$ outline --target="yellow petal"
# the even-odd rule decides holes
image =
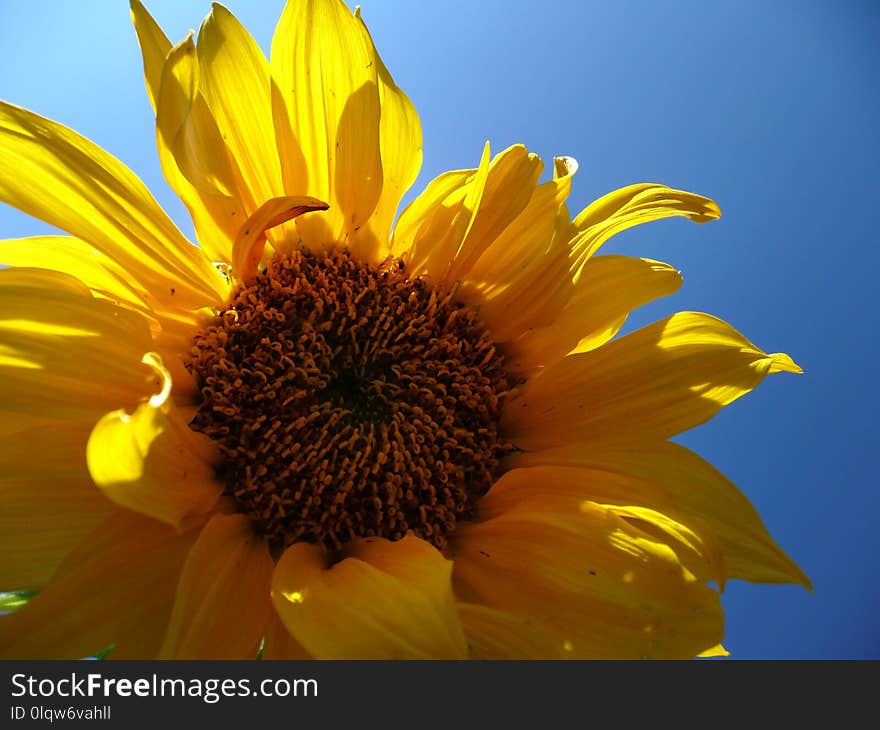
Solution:
[[[586,443],[516,455],[511,463],[513,467],[547,465],[572,466],[585,471],[594,489],[607,485],[603,493],[628,499],[631,503],[652,506],[665,510],[673,510],[697,530],[700,522],[718,538],[724,557],[727,574],[732,578],[769,583],[798,583],[810,589],[810,580],[773,540],[756,511],[742,492],[711,465],[685,447],[670,442],[659,441],[613,444]]]
[[[422,134],[420,122],[414,106],[404,92],[395,83],[373,44],[372,50],[377,66],[379,87],[380,121],[379,133],[383,178],[382,191],[369,225],[375,240],[380,246],[384,256],[384,247],[389,239],[392,222],[402,197],[416,179],[422,163]],[[355,12],[357,18],[361,20],[358,7]],[[364,255],[369,258],[369,251]]]
[[[232,242],[245,216],[244,204],[238,198],[207,193],[202,194],[188,181],[179,168],[171,150],[165,142],[163,134],[157,128],[157,144],[159,157],[166,180],[185,204],[191,215],[200,245],[210,260],[228,264]],[[157,111],[165,61],[172,48],[171,43],[139,0],[131,0],[131,14],[142,52],[147,93],[154,110]],[[171,90],[166,89],[166,105],[184,96],[178,85]],[[163,120],[170,113],[168,109],[163,109]]]
[[[115,503],[180,528],[189,520],[212,509],[222,493],[222,485],[215,480],[212,463],[216,458],[215,445],[208,438],[189,429],[186,420],[166,402],[171,386],[170,377],[158,359],[146,358],[163,382],[163,389],[129,415],[124,409],[107,413],[96,424],[89,438],[86,452],[89,471],[96,485]]]
[[[243,282],[252,282],[256,276],[258,267],[262,259],[266,241],[267,230],[312,211],[324,210],[328,207],[326,203],[307,196],[286,197],[272,198],[259,207],[245,222],[232,247],[232,265],[234,274]]]
[[[157,108],[157,132],[164,144],[171,152],[182,174],[202,194],[241,197],[237,179],[221,132],[200,90],[200,77],[195,45],[191,35],[172,48],[164,65]]]
[[[3,412],[0,408],[0,421],[4,422],[5,427],[0,435],[3,445],[0,455],[0,474],[4,478],[30,480],[87,476],[85,457],[85,447],[92,424],[42,419],[33,423]]]
[[[506,435],[522,448],[531,450],[579,441],[606,440],[623,434],[630,438],[643,434],[664,439],[707,421],[723,407],[755,388],[768,373],[801,371],[786,354],[766,354],[726,323],[707,314],[684,312],[669,317],[590,352],[571,355],[537,375],[507,405],[501,421]]]
[[[701,658],[724,657],[730,656],[730,652],[725,649],[723,645],[719,644],[697,655]]]
[[[87,476],[58,476],[42,479],[0,478],[0,502],[4,506],[0,512],[0,553],[5,557],[0,564],[0,585],[5,590],[22,590],[43,589],[63,558],[110,513],[113,505],[102,496]],[[51,443],[40,442],[41,449],[51,449]]]
[[[226,8],[214,2],[211,12],[200,28],[197,40],[197,56],[205,98],[222,137],[241,174],[253,206],[258,207],[268,200],[284,193],[272,119],[268,62],[250,34]]]
[[[4,502],[0,520],[0,544],[4,557],[0,570],[0,584],[7,590],[21,590],[40,589],[46,584],[60,561],[113,507],[94,487],[88,478],[74,477],[57,477],[50,480],[0,478],[0,498]]]
[[[525,618],[477,604],[459,603],[458,609],[469,645],[469,658],[478,660],[565,659],[567,654],[563,640],[555,636],[545,628]]]
[[[423,195],[416,199],[401,215],[392,248],[407,261],[412,275],[429,275],[438,287],[447,286],[446,276],[455,254],[460,248],[475,220],[486,185],[492,160],[489,141],[484,146],[480,164],[476,170],[447,173],[431,182]],[[460,172],[472,172],[463,176]],[[445,197],[438,196],[445,192]]]
[[[514,145],[495,156],[489,167],[484,189],[480,196],[479,203],[472,221],[461,243],[453,253],[454,259],[446,275],[450,282],[468,277],[471,269],[478,260],[522,213],[533,196],[536,184],[544,164],[536,154],[529,153],[523,145]],[[430,270],[450,265],[448,259],[426,266]],[[434,250],[428,261],[434,261]]]
[[[446,171],[431,181],[426,187],[402,212],[395,226],[391,243],[391,255],[398,257],[407,256],[412,259],[410,252],[417,238],[423,236],[429,227],[437,231],[435,235],[442,235],[444,230],[451,222],[455,214],[454,206],[459,205],[465,196],[466,188],[476,174],[476,169]]]
[[[276,610],[292,636],[315,658],[342,659],[450,659],[466,657],[465,637],[453,602],[450,580],[452,565],[431,545],[413,536],[394,542],[373,538],[350,544],[351,556],[331,566],[319,545],[299,543],[288,548],[279,561],[273,578],[272,595]]]
[[[105,298],[135,310],[147,319],[158,348],[170,351],[168,361],[177,377],[174,396],[181,398],[195,389],[180,357],[181,352],[188,350],[194,332],[202,323],[203,312],[187,311],[176,307],[166,308],[149,293],[139,286],[119,264],[84,241],[68,236],[40,236],[29,238],[0,241],[0,263],[20,268],[36,267],[64,273],[61,278],[75,277],[97,297]],[[143,324],[133,319],[130,313],[123,315],[116,309],[109,309],[115,320],[124,315],[122,324],[131,330],[116,330],[124,337],[118,342],[112,342],[112,332],[107,332],[105,357],[110,358],[110,349],[117,347],[133,349],[132,354],[122,360],[121,367],[126,368],[133,355],[139,358],[144,349],[150,349],[146,339],[132,336],[145,331]],[[20,365],[36,369],[36,364],[19,353],[16,359]],[[56,324],[55,334],[70,334],[82,328],[72,327],[59,331]],[[47,311],[32,315],[45,320],[58,316]],[[44,287],[59,287],[57,276],[46,280]],[[37,310],[42,306],[39,302],[41,294],[36,290],[33,294]],[[84,296],[79,303],[94,308]],[[82,286],[74,284],[71,291],[84,291]],[[33,331],[45,330],[45,325],[30,327]],[[120,365],[116,362],[102,363],[102,367]],[[171,286],[169,292],[173,300],[175,294],[175,286]],[[121,403],[108,403],[107,408]],[[71,347],[69,342],[59,347]],[[56,297],[57,293],[52,292],[50,298]],[[136,348],[131,340],[139,343]],[[90,374],[94,378],[97,371]]]
[[[313,658],[290,634],[273,607],[266,627],[265,642],[262,656],[264,660],[308,660]]]
[[[577,320],[580,338],[574,348],[574,352],[586,352],[604,344],[618,333],[630,312],[660,297],[673,294],[680,288],[682,280],[680,272],[665,263],[648,259],[639,259],[621,256],[597,256],[592,259],[584,269],[581,286],[577,287],[572,298],[561,316],[562,326],[573,327],[573,320]]]
[[[535,187],[526,207],[495,239],[491,246],[483,253],[468,275],[468,281],[479,287],[488,300],[522,277],[550,251],[554,244],[554,230],[557,224],[557,217],[563,208],[571,188],[572,178],[578,168],[577,161],[568,157],[556,157],[554,161],[554,179]]]
[[[664,218],[679,216],[701,223],[716,219],[721,215],[720,209],[712,200],[696,194],[674,189],[655,183],[644,183],[623,188],[603,196],[586,208],[574,219],[573,224],[579,232],[572,242],[572,269],[576,279],[580,276],[584,265],[595,252],[613,235],[636,225]]]
[[[438,286],[450,286],[458,280],[467,279],[474,265],[526,208],[535,191],[535,186],[542,167],[541,160],[521,145],[514,145],[490,159],[490,149],[487,143],[479,166],[472,176],[462,177],[454,173],[441,176],[430,185],[423,195],[404,211],[395,234],[393,249],[406,259],[414,275],[428,274]],[[438,198],[441,192],[446,192],[445,198]]]
[[[572,658],[690,658],[721,641],[723,630],[723,617],[717,593],[695,579],[680,563],[671,548],[650,538],[607,509],[586,501],[576,510],[554,511],[553,504],[540,513],[527,508],[513,510],[484,522],[461,525],[452,538],[455,591],[463,600],[524,617],[558,637]]]
[[[151,347],[149,327],[140,315],[107,301],[93,298],[84,284],[66,274],[40,269],[12,268],[0,270],[0,401],[5,411],[51,418],[82,419],[93,422],[102,411],[121,406],[132,407],[150,394],[155,385],[155,373],[141,362],[142,353]]]
[[[89,244],[74,237],[49,235],[0,241],[0,263],[10,266],[51,269],[72,275],[92,290],[114,300],[142,309],[146,306],[144,300],[150,296],[138,287],[131,277],[118,263]]]
[[[699,519],[694,519],[694,526],[686,525],[687,517],[656,510],[640,505],[628,505],[602,504],[611,512],[627,521],[630,525],[673,550],[683,566],[703,582],[714,581],[720,591],[724,590],[727,576],[724,556],[717,536],[700,524]]]
[[[535,188],[527,206],[495,239],[468,273],[459,293],[462,299],[479,308],[481,316],[488,324],[497,342],[510,342],[555,322],[573,292],[569,270],[569,240],[571,236],[571,225],[565,201],[570,191],[572,178],[577,170],[576,160],[566,157],[556,157],[554,161],[554,179]],[[516,353],[518,348],[510,347],[508,352]]]
[[[130,9],[132,21],[141,47],[144,67],[145,84],[150,102],[155,113],[161,84],[163,67],[172,45],[161,29],[139,0],[130,0]]]
[[[270,63],[272,76],[283,100],[285,114],[276,114],[276,135],[280,151],[289,146],[299,147],[308,164],[307,188],[291,186],[303,183],[285,179],[285,189],[292,194],[309,194],[331,204],[327,215],[306,218],[296,223],[297,231],[306,244],[317,247],[332,241],[350,245],[357,254],[359,234],[378,204],[383,185],[379,130],[380,106],[376,59],[371,42],[362,25],[340,0],[309,0],[286,3],[273,38]],[[282,121],[289,122],[290,127],[278,126]],[[366,248],[375,249],[373,241]],[[330,238],[325,237],[328,225]]]
[[[531,332],[517,342],[512,360],[515,368],[523,370],[539,366],[548,366],[570,352],[586,352],[605,344],[618,333],[631,311],[659,297],[673,294],[681,285],[681,274],[668,264],[646,259],[607,255],[593,257],[585,267],[583,275],[572,289],[572,296],[551,325]]]
[[[61,565],[47,588],[13,614],[0,617],[0,657],[7,659],[75,659],[92,656],[112,644],[117,645],[110,656],[115,659],[155,659],[165,633],[180,570],[198,531],[178,534],[170,527],[123,509],[117,509],[77,546]]]
[[[195,308],[210,305],[222,298],[228,286],[199,250],[187,241],[161,209],[138,178],[120,162],[90,142],[61,125],[20,108],[0,102],[0,200],[82,239],[115,261],[160,301],[167,305]],[[172,303],[171,287],[177,290]]]
[[[5,590],[43,589],[65,555],[107,515],[113,506],[95,487],[88,475],[85,464],[85,447],[90,428],[90,424],[44,421],[37,423],[23,423],[21,417],[0,412],[0,419],[10,430],[1,435],[3,447],[0,451],[0,534],[0,554],[8,557],[0,562],[0,585]]]
[[[726,579],[726,567],[722,545],[717,535],[700,515],[683,510],[667,494],[647,483],[594,469],[542,464],[526,468],[515,468],[505,473],[478,504],[478,513],[481,519],[504,515],[514,510],[530,509],[536,512],[552,511],[576,514],[584,503],[596,504],[623,519],[633,528],[673,550],[681,564],[701,581],[715,581],[722,589]]]
[[[265,540],[254,533],[250,520],[242,514],[215,514],[203,528],[185,562],[177,588],[176,598],[159,658],[166,659],[252,659],[256,657],[270,610],[269,590],[273,564]]]

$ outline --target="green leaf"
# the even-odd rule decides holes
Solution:
[[[118,646],[114,643],[105,648],[101,651],[96,654],[95,657],[98,660],[103,660]]]
[[[17,591],[13,592],[0,592],[0,613],[12,612],[18,609],[26,603],[37,594],[37,591]]]

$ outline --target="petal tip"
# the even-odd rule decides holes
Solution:
[[[553,158],[554,166],[554,177],[558,179],[568,176],[574,175],[578,170],[579,164],[575,158],[570,156],[557,156]]]
[[[803,374],[803,369],[788,355],[784,353],[773,353],[768,356],[770,359],[770,364],[769,373],[786,372],[797,374]]]
[[[700,658],[728,657],[732,654],[721,644],[718,644],[704,651],[697,655]]]
[[[722,211],[719,205],[714,201],[708,198],[705,214],[709,220],[719,219],[722,215]]]

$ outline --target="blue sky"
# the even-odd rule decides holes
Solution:
[[[876,243],[872,215],[878,196],[880,101],[876,80],[880,67],[880,6],[871,2],[607,2],[502,0],[413,3],[397,0],[363,0],[362,12],[387,65],[419,109],[425,138],[425,162],[415,190],[444,169],[476,166],[485,139],[497,150],[521,141],[548,161],[555,154],[573,155],[581,164],[569,204],[574,212],[608,190],[635,182],[656,181],[713,196],[725,213],[721,220],[702,227],[676,220],[645,225],[617,237],[605,251],[662,259],[684,271],[684,285],[678,294],[636,313],[630,325],[642,325],[678,310],[703,310],[727,319],[766,351],[787,351],[805,368],[805,376],[777,376],[703,426],[679,438],[731,477],[753,501],[774,536],[812,577],[816,591],[733,582],[725,593],[728,648],[739,658],[880,658],[880,586],[874,561],[880,546],[874,513],[880,508],[875,357],[879,350],[872,251]],[[164,183],[155,154],[152,118],[143,87],[139,54],[126,3],[119,0],[1,0],[0,16],[0,97],[65,123],[104,146],[138,173],[182,228],[189,231],[186,212]],[[210,6],[201,0],[156,0],[148,6],[174,41],[198,25]],[[228,4],[266,50],[283,0],[229,0]],[[0,206],[0,237],[46,232],[47,226]]]

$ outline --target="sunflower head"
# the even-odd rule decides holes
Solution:
[[[360,17],[338,0],[288,0],[267,58],[231,13],[217,3],[197,33],[173,45],[138,0],[131,0],[163,173],[191,215],[199,245],[188,242],[133,173],[104,151],[61,125],[0,101],[0,199],[65,231],[66,235],[0,241],[0,279],[1,539],[13,557],[0,567],[0,588],[38,594],[0,621],[0,655],[56,658],[92,655],[113,644],[111,657],[220,658],[287,658],[561,658],[686,657],[724,652],[720,593],[727,579],[810,583],[772,539],[746,498],[714,468],[670,438],[707,420],[776,371],[800,372],[788,355],[765,353],[727,324],[707,314],[684,312],[620,337],[629,312],[680,287],[680,272],[660,261],[599,253],[608,238],[638,224],[675,216],[703,224],[721,215],[711,199],[657,183],[637,184],[609,193],[571,217],[567,207],[577,163],[558,156],[544,179],[542,160],[519,144],[493,155],[487,142],[476,167],[443,173],[396,214],[421,165],[422,136],[417,114],[382,62]]]
[[[201,403],[190,427],[217,440],[223,455],[221,474],[228,491],[273,547],[280,550],[298,541],[316,542],[333,551],[359,536],[398,540],[410,532],[442,549],[459,518],[467,518],[499,472],[501,459],[512,447],[501,440],[498,427],[503,399],[512,384],[489,332],[473,310],[455,301],[450,292],[438,296],[422,278],[410,279],[401,260],[388,259],[381,267],[357,260],[345,249],[329,249],[315,254],[305,250],[275,256],[253,284],[241,287],[215,321],[196,334],[189,368],[201,386]]]

